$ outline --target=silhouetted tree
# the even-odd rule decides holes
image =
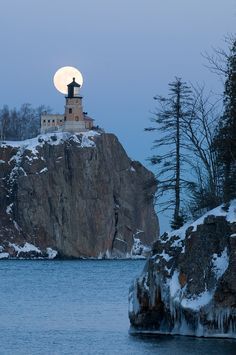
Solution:
[[[148,158],[153,165],[158,165],[158,171],[156,176],[158,185],[157,199],[165,195],[170,195],[164,202],[158,201],[158,205],[161,206],[161,210],[173,209],[173,216],[171,226],[173,229],[177,229],[183,225],[184,219],[181,202],[183,189],[190,183],[185,179],[186,175],[183,166],[186,156],[183,150],[185,149],[184,140],[184,123],[192,113],[192,109],[191,90],[189,86],[179,78],[169,84],[169,97],[157,96],[153,98],[158,102],[158,107],[152,120],[157,126],[144,129],[147,131],[158,131],[160,138],[154,140],[153,148],[157,150],[162,149],[163,154],[156,154]]]
[[[223,183],[222,185],[224,202],[229,200],[236,197],[236,37],[232,41],[230,51],[227,57],[227,63],[225,72],[226,78],[225,82],[223,104],[224,102],[224,111],[218,128],[218,132],[215,138],[215,148],[217,153],[218,163],[221,169],[222,179]]]
[[[23,104],[18,110],[14,108],[10,110],[6,104],[0,111],[0,140],[22,140],[33,137],[37,136],[40,132],[40,118],[42,113],[45,112],[50,113],[51,109],[43,105],[36,108],[32,108],[31,104]]]
[[[9,123],[9,119],[10,115],[9,109],[7,105],[5,105],[0,111],[0,127],[1,137],[0,135],[1,140],[5,140],[6,139],[7,131]]]
[[[215,100],[213,95],[210,93],[206,95],[204,91],[204,87],[197,86],[192,88],[193,93],[192,100],[192,114],[185,119],[184,120],[184,135],[186,136],[186,140],[184,143],[186,149],[189,153],[189,157],[185,159],[191,169],[191,174],[193,177],[193,181],[189,183],[190,199],[189,205],[190,211],[193,217],[197,217],[210,209],[214,208],[221,202],[220,183],[220,174],[217,162],[217,156],[214,147],[214,139],[216,132],[216,128],[219,121],[219,114],[218,112],[219,100]]]

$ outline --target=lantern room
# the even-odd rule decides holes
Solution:
[[[67,98],[73,98],[80,97],[79,94],[79,90],[81,86],[76,82],[74,77],[73,76],[73,81],[69,84],[67,85],[68,89],[68,94]]]

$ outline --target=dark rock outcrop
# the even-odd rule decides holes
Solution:
[[[160,333],[176,334],[200,336],[231,337],[236,338],[236,199],[228,206],[221,206],[211,211],[191,225],[182,227],[180,230],[164,234],[154,243],[151,257],[147,262],[142,275],[133,284],[130,291],[130,310],[129,314],[131,325],[131,332]]]
[[[47,247],[56,250],[61,257],[95,257],[112,256],[123,257],[130,253],[133,243],[133,236],[140,231],[139,237],[143,244],[149,245],[158,235],[158,223],[153,206],[153,198],[156,188],[153,175],[138,162],[130,160],[116,137],[112,134],[99,134],[95,132],[88,132],[78,135],[62,134],[46,135],[22,142],[3,142],[0,147],[0,242],[2,254],[18,257],[22,255],[22,251],[19,246],[43,257],[47,254]],[[33,249],[35,245],[39,251]]]

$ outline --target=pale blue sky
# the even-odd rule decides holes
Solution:
[[[142,131],[149,123],[150,111],[154,109],[153,95],[166,93],[168,83],[176,76],[180,76],[187,81],[205,83],[208,88],[218,92],[222,89],[218,79],[205,68],[201,52],[211,51],[211,47],[224,46],[223,38],[226,34],[235,32],[236,16],[236,0],[93,0],[19,0],[1,0],[0,27],[1,60],[0,73],[2,90],[1,91],[0,105],[7,104],[11,107],[27,102],[37,105],[43,104],[50,105],[55,112],[63,112],[64,97],[53,88],[52,79],[55,71],[61,66],[70,65],[78,67],[84,75],[83,93],[84,97],[84,108],[106,131],[115,133],[123,144],[129,156],[146,164],[145,158],[151,154],[151,135]]]

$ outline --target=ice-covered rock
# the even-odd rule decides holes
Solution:
[[[142,231],[141,231],[137,233],[133,236],[133,245],[131,251],[131,257],[134,258],[141,257],[145,258],[149,255],[151,251],[151,247],[149,247],[143,244],[141,240],[137,236],[137,235],[142,233]]]
[[[4,252],[0,252],[0,259],[8,259],[9,257],[9,253]]]
[[[228,205],[223,205],[209,212],[192,224],[188,224],[177,231],[163,234],[153,245],[152,256],[148,259],[142,275],[131,286],[129,298],[129,314],[131,325],[131,332],[175,334],[212,337],[229,337],[236,338],[236,210],[236,199]]]
[[[57,257],[58,253],[55,249],[54,251],[53,249],[48,247],[46,250],[48,259],[55,259]]]
[[[0,259],[18,259],[16,258],[23,259],[53,259],[57,257],[58,252],[49,247],[40,249],[39,247],[33,244],[26,242],[22,244],[17,244],[9,242],[9,243],[4,246],[0,246]],[[7,249],[7,252],[3,251]]]

